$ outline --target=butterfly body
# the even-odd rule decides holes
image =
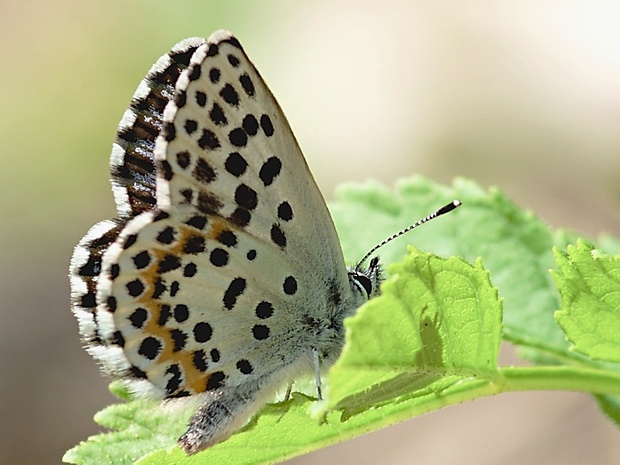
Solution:
[[[368,270],[347,269],[330,214],[280,107],[237,41],[230,33],[220,30],[207,39],[187,39],[155,63],[122,120],[111,157],[112,182],[119,218],[96,224],[76,247],[71,265],[72,307],[88,350],[108,374],[121,379],[137,394],[168,399],[195,395],[201,402],[179,444],[190,454],[226,439],[280,388],[302,375],[316,373],[334,363],[344,344],[343,320],[376,293],[381,271],[375,259]]]

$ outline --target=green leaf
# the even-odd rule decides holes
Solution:
[[[555,317],[569,339],[574,345],[574,349],[594,359],[612,362],[620,362],[620,258],[603,254],[584,242],[580,240],[576,246],[569,246],[565,254],[556,249],[555,254],[559,269],[554,275],[562,297],[562,310],[556,312]]]
[[[330,371],[329,407],[342,410],[345,418],[385,402],[392,402],[401,398],[420,397],[420,406],[424,401],[422,396],[431,393],[440,393],[453,384],[481,380],[493,381],[497,376],[497,357],[501,340],[501,303],[480,260],[473,266],[458,258],[446,259],[418,252],[411,247],[411,253],[404,261],[390,267],[391,278],[382,286],[382,295],[361,307],[355,316],[345,321],[347,332],[347,341],[342,355]]]
[[[166,408],[158,402],[135,400],[126,403],[112,405],[107,407],[95,415],[95,421],[104,427],[114,430],[113,432],[95,435],[66,452],[63,458],[64,462],[82,465],[93,465],[103,463],[108,463],[116,465],[129,465],[139,458],[152,451],[164,447],[176,446],[176,440],[183,432],[191,411]]]

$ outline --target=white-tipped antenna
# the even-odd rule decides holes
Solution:
[[[452,211],[461,205],[460,200],[453,200],[453,201],[445,205],[433,213],[387,238],[372,248],[359,262],[354,269],[359,270],[360,266],[377,250],[393,240],[399,237],[417,227],[437,217]]]

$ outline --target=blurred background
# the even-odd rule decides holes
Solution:
[[[179,40],[225,28],[234,31],[285,110],[325,197],[332,200],[337,184],[374,178],[392,186],[397,177],[418,173],[448,183],[456,176],[467,176],[486,186],[497,185],[521,206],[530,208],[552,226],[573,228],[594,235],[604,230],[620,235],[620,3],[596,1],[459,2],[395,0],[379,1],[184,1],[39,1],[5,0],[0,4],[1,102],[0,121],[2,181],[0,211],[0,464],[59,464],[64,451],[100,429],[92,420],[93,414],[113,400],[92,359],[81,349],[76,323],[70,311],[67,271],[72,248],[93,223],[115,215],[108,177],[108,158],[116,127],[136,87],[154,61]],[[497,464],[618,464],[620,436],[586,394],[548,392],[507,394],[443,410],[291,461],[295,464]]]

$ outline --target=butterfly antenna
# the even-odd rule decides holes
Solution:
[[[445,205],[433,213],[407,227],[387,238],[372,248],[359,262],[354,269],[358,270],[365,261],[377,250],[393,240],[399,237],[417,227],[435,218],[452,211],[462,204],[459,200],[453,200],[453,201]]]

